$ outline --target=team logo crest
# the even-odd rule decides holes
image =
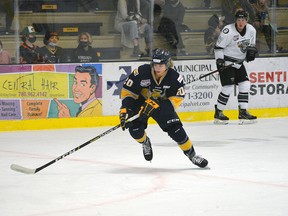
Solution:
[[[235,41],[239,40],[239,35],[235,35],[234,37],[233,35],[233,41]]]
[[[141,80],[140,85],[140,86],[145,87],[146,87],[150,86],[151,82],[149,78],[148,80]]]
[[[242,53],[245,53],[247,49],[248,45],[249,47],[250,41],[249,39],[245,39],[243,40],[238,42],[238,44],[237,44],[240,49]]]
[[[223,31],[224,34],[228,34],[229,33],[229,29],[228,28],[224,28]]]

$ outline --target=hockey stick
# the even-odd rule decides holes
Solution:
[[[217,72],[218,72],[218,68],[217,70],[215,70],[211,72],[204,75],[199,76],[198,78],[194,79],[193,80],[186,83],[185,82],[186,85],[191,83],[194,82],[195,82],[201,79]],[[234,64],[238,64],[236,63],[232,63],[224,67],[224,69],[228,68],[234,65]]]
[[[185,83],[186,85],[199,80],[210,75],[215,73],[219,71],[218,69],[216,70],[215,70],[209,73],[198,77],[199,78],[193,79],[193,80],[186,83]],[[224,69],[231,67],[236,64],[242,64],[246,59],[238,61],[232,63],[228,65],[223,68]]]
[[[35,169],[27,168],[16,164],[12,164],[10,167],[11,169],[15,171],[20,172],[27,174],[34,174],[51,165],[56,162],[73,153],[79,150],[89,144],[114,131],[119,128],[120,128],[121,125],[119,124],[95,137],[90,140],[71,150],[58,157],[51,161]],[[138,113],[137,115],[134,116],[128,119],[126,122],[131,122],[139,117]]]

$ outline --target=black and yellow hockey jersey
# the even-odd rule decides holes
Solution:
[[[146,99],[151,97],[157,99],[160,103],[160,109],[164,112],[174,112],[179,106],[183,100],[185,95],[184,85],[183,78],[179,73],[172,68],[169,68],[165,76],[162,77],[158,82],[155,77],[153,69],[149,64],[144,64],[135,69],[129,76],[124,83],[121,93],[122,106],[133,110],[137,107],[139,107],[143,104]]]

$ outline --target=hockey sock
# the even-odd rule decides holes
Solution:
[[[245,81],[238,83],[238,89],[239,91],[237,99],[238,97],[238,103],[241,109],[247,109],[248,107],[249,96],[250,82],[248,81]]]
[[[249,95],[248,92],[239,92],[237,99],[238,97],[238,103],[242,110],[243,109],[247,109],[248,105],[248,99]]]
[[[146,132],[144,132],[144,134],[141,138],[137,139],[134,138],[137,142],[142,144],[143,143],[146,141],[147,137]]]
[[[229,95],[227,95],[221,92],[218,97],[217,102],[217,108],[221,110],[223,110],[227,103],[229,98]]]
[[[195,153],[194,148],[192,144],[192,142],[189,138],[185,143],[181,144],[178,143],[178,145],[182,150],[185,155],[190,156],[192,153],[193,157]]]
[[[225,110],[224,109],[228,101],[230,96],[233,91],[234,87],[234,85],[227,85],[223,86],[219,95],[218,94],[217,104],[217,108],[221,110]]]

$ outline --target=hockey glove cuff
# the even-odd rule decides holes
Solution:
[[[133,113],[134,112],[130,109],[126,108],[121,108],[119,114],[120,121],[120,125],[123,131],[127,128],[131,127],[134,124],[131,122],[127,122],[127,119],[131,117]]]
[[[220,73],[221,72],[225,69],[225,60],[223,59],[217,59],[216,62],[217,69]]]
[[[141,107],[139,113],[139,118],[149,118],[155,110],[159,109],[159,101],[158,101],[155,99],[147,98],[149,99],[146,99],[144,104]]]

